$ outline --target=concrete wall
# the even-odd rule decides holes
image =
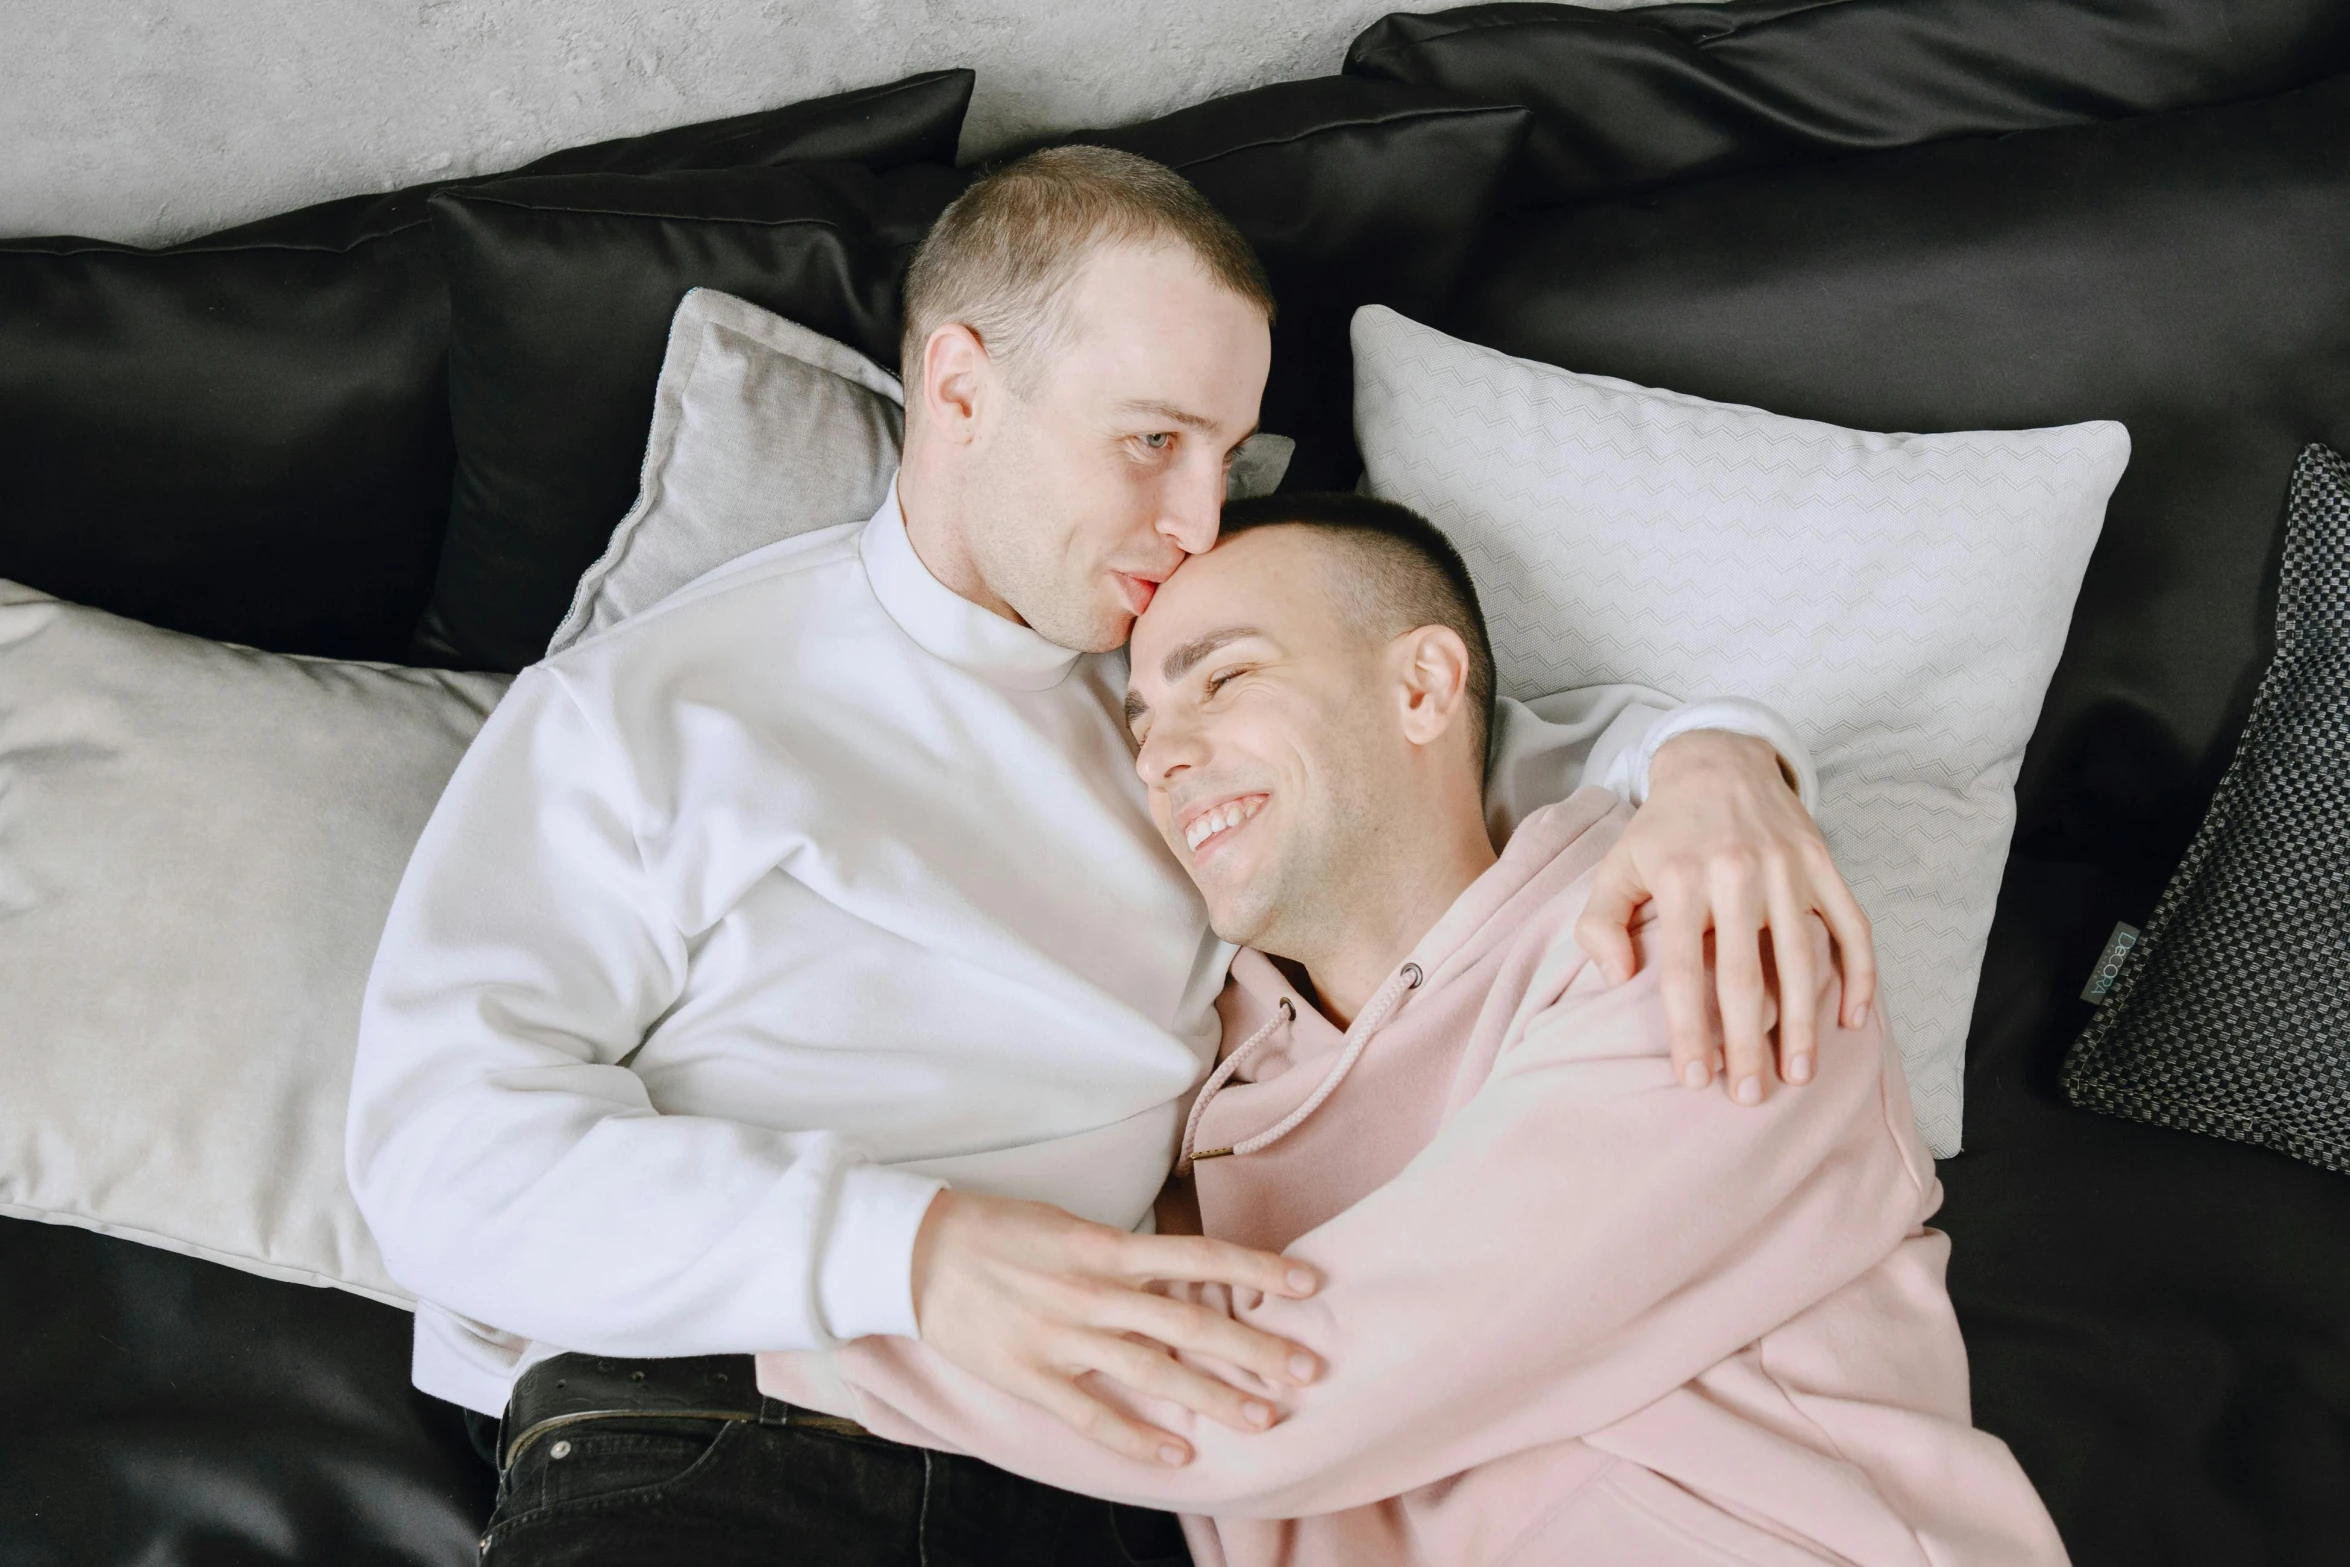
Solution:
[[[975,67],[979,83],[963,153],[972,158],[1036,130],[1130,122],[1245,86],[1335,70],[1350,37],[1386,11],[1439,9],[1446,0],[549,0],[0,0],[0,236],[72,233],[143,243],[166,242],[330,197],[509,167],[557,147],[738,113],[949,65]]]

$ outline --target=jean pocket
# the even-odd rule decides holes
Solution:
[[[531,1444],[509,1473],[506,1500],[500,1511],[510,1517],[539,1510],[642,1500],[673,1494],[715,1463],[719,1452],[744,1422],[660,1417],[628,1417],[578,1422],[547,1434]]]

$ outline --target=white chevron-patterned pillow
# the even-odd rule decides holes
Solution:
[[[1921,435],[1863,433],[1585,375],[1461,342],[1375,305],[1354,317],[1355,419],[1369,490],[1431,516],[1465,553],[1490,622],[1504,694],[1524,698],[1591,683],[1628,681],[1682,696],[1731,691],[1772,703],[1813,743],[1820,773],[1822,828],[1876,928],[1887,1013],[1896,1030],[1921,1132],[1938,1156],[1957,1152],[1962,1131],[1963,1044],[2014,817],[2013,781],[2064,640],[2083,572],[2130,450],[2126,429],[2108,421],[2039,430]]]

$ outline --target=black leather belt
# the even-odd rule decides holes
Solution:
[[[759,1422],[823,1430],[844,1435],[869,1436],[858,1422],[799,1408],[761,1395],[756,1386],[754,1357],[728,1355],[638,1360],[565,1353],[532,1365],[515,1384],[502,1429],[501,1468],[509,1468],[535,1441],[562,1428],[596,1420],[659,1418]]]

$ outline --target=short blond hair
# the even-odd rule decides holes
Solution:
[[[906,283],[902,370],[909,387],[919,377],[922,347],[941,325],[967,325],[1015,384],[1031,384],[1039,363],[1066,339],[1068,287],[1090,256],[1104,245],[1133,242],[1174,244],[1190,251],[1217,284],[1260,309],[1270,323],[1276,310],[1270,284],[1248,241],[1176,171],[1138,155],[1099,146],[1075,145],[1039,150],[982,177],[945,210],[913,258]]]

